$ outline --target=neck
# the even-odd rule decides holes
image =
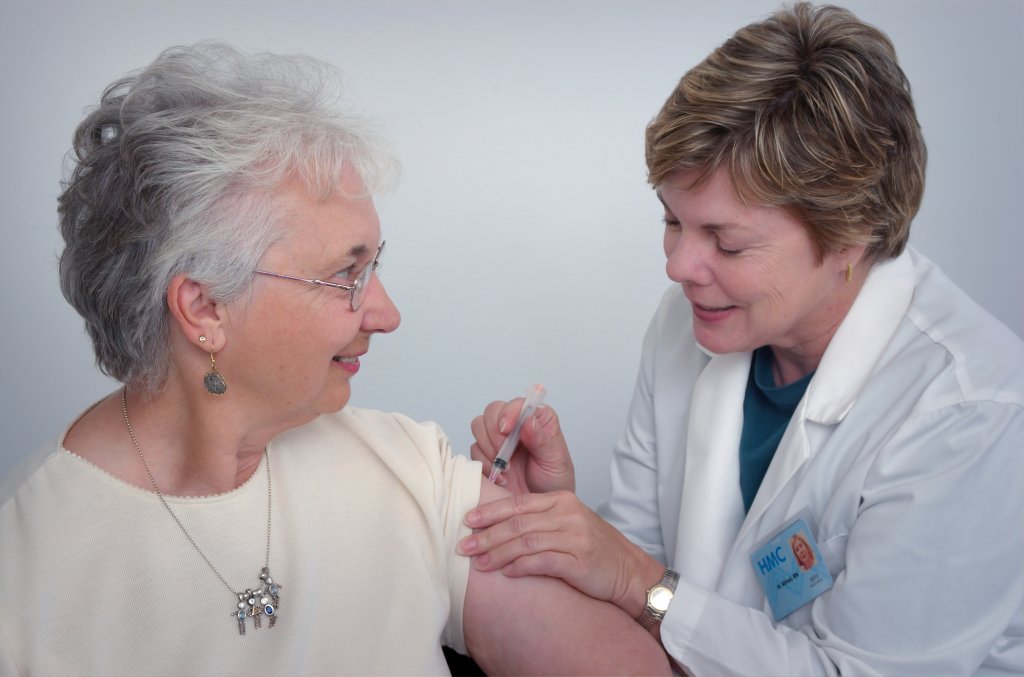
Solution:
[[[172,384],[151,397],[144,397],[127,390],[125,411],[134,436],[133,451],[145,458],[154,482],[162,493],[173,495],[204,495],[229,491],[243,484],[255,471],[270,440],[269,436],[246,430],[223,402],[216,401],[217,396],[199,393],[199,397],[183,397]],[[152,488],[148,475],[145,488]],[[122,420],[126,434],[128,425]]]
[[[864,276],[858,276],[840,288],[840,294],[823,308],[817,323],[809,323],[800,340],[781,345],[771,345],[773,359],[772,370],[777,386],[788,385],[813,372],[817,369],[833,337],[852,306],[864,281]]]

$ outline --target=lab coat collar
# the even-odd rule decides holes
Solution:
[[[818,367],[782,438],[737,538],[737,543],[755,525],[773,503],[781,490],[812,453],[806,430],[806,423],[810,421],[828,425],[838,424],[851,409],[866,381],[873,372],[909,306],[914,291],[914,271],[909,252],[904,252],[900,257],[874,265],[850,310],[830,342]]]
[[[802,421],[837,423],[847,414],[895,332],[910,303],[914,287],[913,266],[908,251],[899,257],[873,266],[852,307],[830,343],[783,438],[749,513],[745,517],[739,485],[739,439],[742,428],[742,406],[752,353],[717,355],[701,347],[711,358],[695,384],[689,419],[684,477],[674,565],[700,587],[715,590],[723,564],[731,546],[758,520],[781,488],[811,454]]]
[[[914,269],[909,251],[905,251],[898,257],[873,265],[859,294],[827,347],[816,372],[808,386],[801,412],[806,420],[824,424],[835,424],[842,420],[852,407],[868,378],[874,371],[886,347],[890,342],[909,307],[914,292]]]

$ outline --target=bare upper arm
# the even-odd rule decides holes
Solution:
[[[589,597],[559,579],[540,576],[510,578],[499,572],[481,572],[471,567],[464,608],[464,629],[466,643],[475,661],[489,674],[619,674],[671,674],[668,661],[659,643],[618,607]],[[480,503],[489,502],[508,495],[507,491],[482,479]]]

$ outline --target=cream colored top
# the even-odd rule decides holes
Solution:
[[[470,561],[454,553],[457,540],[468,533],[461,516],[479,501],[480,465],[452,453],[447,439],[436,425],[416,423],[400,415],[348,408],[277,437],[270,448],[273,500],[270,571],[282,588],[275,627],[255,629],[250,619],[245,636],[239,636],[235,599],[190,545],[154,493],[129,485],[56,445],[35,455],[0,485],[0,675],[399,675],[448,674],[441,643],[463,651],[462,613]],[[266,462],[238,489],[215,496],[167,499],[192,536],[234,589],[256,588],[266,549]]]

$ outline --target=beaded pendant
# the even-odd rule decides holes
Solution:
[[[283,586],[272,578],[268,567],[263,567],[259,576],[262,583],[258,589],[248,589],[243,592],[237,593],[237,610],[233,615],[237,618],[239,634],[244,635],[246,631],[247,619],[251,617],[255,628],[260,629],[264,615],[269,619],[268,626],[273,627],[276,623],[279,607],[279,600],[280,590]]]

